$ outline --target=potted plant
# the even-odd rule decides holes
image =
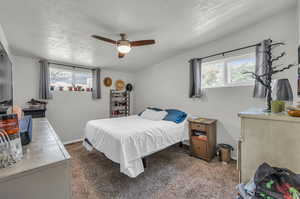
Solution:
[[[90,88],[86,88],[86,91],[89,92],[90,92]]]
[[[81,86],[77,86],[77,91],[81,91],[82,86],[81,88]]]
[[[63,86],[59,86],[59,91],[63,91],[64,87]]]
[[[54,91],[55,87],[54,85],[51,85],[50,88],[51,91]]]
[[[70,92],[71,91],[73,90],[73,86],[69,86],[68,88]]]

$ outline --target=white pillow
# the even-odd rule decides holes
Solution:
[[[166,117],[167,114],[169,114],[165,111],[157,111],[149,109],[146,109],[141,115],[142,118],[156,121],[159,121]]]

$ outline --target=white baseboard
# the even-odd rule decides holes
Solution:
[[[63,145],[74,144],[72,143],[82,142],[83,140],[83,138],[78,139],[65,142],[63,142]]]

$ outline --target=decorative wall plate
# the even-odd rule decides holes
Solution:
[[[130,91],[129,92],[133,90],[133,88],[132,84],[128,83],[126,86],[126,91]]]
[[[115,83],[116,90],[119,91],[124,90],[125,86],[125,84],[123,80],[117,80]]]
[[[110,87],[112,84],[112,79],[109,77],[105,77],[103,81],[105,86],[108,87]]]

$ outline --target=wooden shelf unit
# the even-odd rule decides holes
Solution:
[[[189,119],[189,129],[190,143],[190,147],[191,155],[203,159],[207,161],[211,161],[211,159],[215,156],[216,150],[216,126],[217,120],[204,118],[198,118],[196,119]]]
[[[130,114],[130,92],[126,91],[122,91],[110,90],[110,116],[111,118],[116,117],[120,117],[129,116]]]

